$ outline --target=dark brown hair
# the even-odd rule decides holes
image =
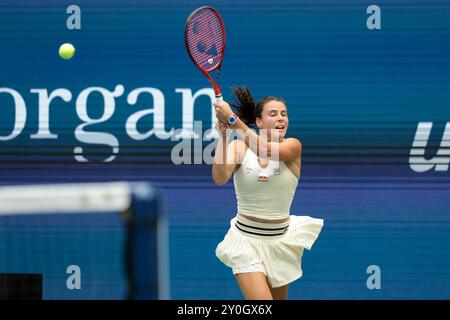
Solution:
[[[282,102],[286,104],[283,98],[272,96],[267,96],[263,98],[256,103],[248,88],[244,84],[242,87],[238,86],[233,86],[232,91],[235,99],[234,103],[229,104],[236,109],[236,114],[246,125],[250,127],[256,123],[256,118],[260,118],[265,104],[269,101],[278,101]]]

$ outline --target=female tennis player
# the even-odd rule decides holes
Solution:
[[[233,88],[236,100],[233,106],[236,110],[235,114],[227,102],[214,103],[217,120],[216,128],[221,133],[216,149],[212,170],[212,176],[215,183],[219,185],[225,184],[234,173],[234,184],[237,201],[237,216],[231,220],[231,226],[223,241],[216,247],[216,255],[224,264],[230,267],[245,298],[251,300],[288,299],[288,284],[302,276],[301,261],[304,248],[310,249],[317,238],[323,225],[323,220],[305,216],[290,215],[290,209],[300,175],[302,145],[298,139],[285,137],[289,123],[286,105],[283,99],[275,97],[265,97],[256,103],[246,86]],[[227,145],[226,130],[231,129],[237,133],[238,138]],[[252,124],[258,128],[258,134],[251,129]]]

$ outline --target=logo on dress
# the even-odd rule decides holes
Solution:
[[[268,181],[268,177],[266,176],[258,176],[258,181],[261,182],[267,182]]]
[[[274,168],[274,173],[272,174],[276,175],[280,175],[281,172],[279,166],[278,168]]]
[[[252,168],[247,166],[244,167],[244,171],[246,174],[250,174],[250,173],[252,170]]]

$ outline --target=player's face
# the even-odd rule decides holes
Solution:
[[[269,141],[277,141],[283,139],[287,131],[289,121],[286,107],[284,103],[280,101],[271,100],[267,102],[264,106],[261,114],[261,118],[256,118],[256,123],[259,129],[267,129],[267,137]]]

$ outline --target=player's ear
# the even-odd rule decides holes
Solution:
[[[255,121],[258,128],[261,129],[262,125],[262,121],[260,117],[259,119],[258,116]]]

